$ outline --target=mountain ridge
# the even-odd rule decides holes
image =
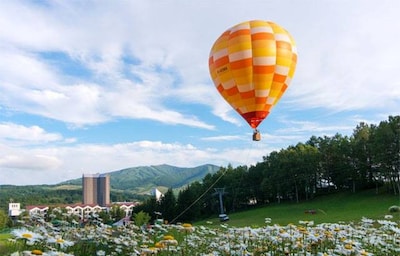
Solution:
[[[142,200],[148,195],[152,189],[156,188],[164,193],[170,188],[176,191],[196,181],[201,181],[208,174],[212,174],[220,170],[220,167],[210,164],[201,165],[196,167],[177,167],[170,165],[159,165],[132,167],[104,173],[110,175],[110,182],[111,189],[110,194],[112,201],[116,202]],[[82,202],[82,177],[54,184],[22,185],[0,185],[0,209],[7,210],[8,202],[19,202],[22,206],[31,205],[68,204]]]
[[[154,187],[164,187],[176,189],[193,182],[198,181],[205,177],[208,174],[212,174],[218,171],[221,167],[211,164],[206,164],[193,167],[179,167],[166,164],[159,165],[141,166],[134,167],[130,167],[119,170],[102,173],[110,175],[110,185],[112,189],[135,192],[136,193],[142,193]],[[82,186],[82,178],[68,180],[57,184],[57,186],[70,185],[75,185]]]

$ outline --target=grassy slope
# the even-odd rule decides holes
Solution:
[[[228,225],[237,226],[249,226],[254,225],[259,226],[264,225],[265,218],[268,217],[272,219],[272,224],[276,224],[285,225],[289,223],[298,223],[299,220],[312,220],[316,223],[332,222],[346,221],[344,222],[355,221],[359,221],[362,217],[366,217],[374,219],[383,219],[385,215],[390,214],[388,208],[393,205],[400,205],[400,200],[398,196],[383,194],[375,194],[374,189],[355,194],[349,193],[341,193],[330,195],[320,196],[313,200],[299,203],[290,203],[272,204],[268,206],[251,210],[229,214],[230,220]],[[316,210],[316,214],[306,214],[305,211],[311,209]],[[219,224],[219,220],[214,218],[210,220],[215,224]],[[396,214],[395,220],[400,220],[400,214]],[[196,224],[205,224],[207,221],[201,221]]]

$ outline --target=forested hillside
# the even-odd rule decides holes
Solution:
[[[400,116],[390,116],[387,121],[383,121],[376,125],[361,123],[355,128],[352,136],[345,136],[338,134],[330,137],[326,136],[320,137],[312,136],[308,141],[272,152],[264,157],[262,161],[253,166],[245,166],[221,168],[217,173],[208,175],[200,182],[196,182],[180,191],[177,198],[170,190],[160,202],[148,201],[136,210],[150,212],[156,211],[163,212],[166,219],[171,220],[189,221],[199,219],[219,213],[219,203],[214,188],[224,188],[223,198],[225,211],[231,212],[251,207],[284,201],[298,202],[311,199],[323,194],[341,191],[358,192],[362,190],[374,188],[377,193],[388,193],[398,195],[400,191]]]
[[[219,167],[212,165],[206,165],[190,168],[185,168],[166,165],[160,165],[156,166],[146,166],[129,168],[118,171],[110,172],[111,194],[111,202],[141,200],[149,193],[152,188],[157,187],[172,188],[177,189],[192,182],[200,180],[207,174],[212,174],[218,171]],[[10,200],[22,203],[23,206],[30,205],[53,204],[66,204],[82,202],[82,177],[76,179],[67,181],[54,185],[38,185],[22,186],[0,185],[0,209],[6,209]]]
[[[200,180],[207,174],[212,174],[218,171],[221,167],[209,164],[190,168],[177,167],[168,165],[143,166],[128,168],[108,173],[110,176],[110,180],[111,188],[122,190],[126,190],[140,194],[150,190],[152,188],[160,186],[170,188],[178,188],[195,181]],[[77,185],[81,186],[82,181],[79,177],[78,179],[70,180],[59,184]]]

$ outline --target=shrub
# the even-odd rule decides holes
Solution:
[[[0,210],[0,230],[1,230],[7,227],[8,221],[9,223],[9,218],[7,214],[8,213],[6,213],[2,210]]]
[[[151,218],[149,214],[142,211],[133,214],[133,219],[135,223],[137,226],[141,226],[148,223],[149,222]]]

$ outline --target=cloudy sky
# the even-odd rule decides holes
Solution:
[[[261,161],[269,152],[307,141],[312,136],[331,136],[335,134],[351,135],[357,123],[377,124],[391,115],[398,115],[400,108],[400,80],[396,78],[400,71],[400,1],[336,0],[271,1],[215,0],[191,1],[165,0],[71,1],[7,0],[0,3],[0,184],[53,184],[89,173],[107,172],[135,166],[165,164],[183,167],[192,167],[208,163],[224,166],[250,165]],[[290,87],[266,120],[259,127],[263,139],[257,143],[251,140],[252,129],[218,94],[209,76],[208,57],[212,44],[223,31],[238,23],[255,19],[273,21],[287,29],[296,40],[298,52],[298,65]]]

